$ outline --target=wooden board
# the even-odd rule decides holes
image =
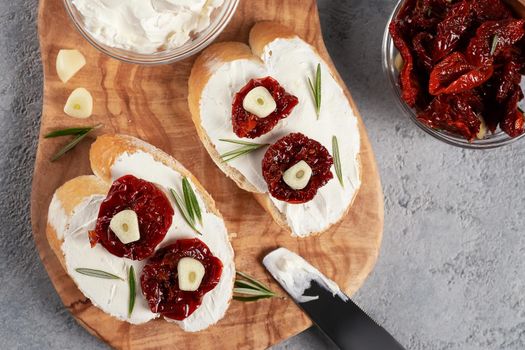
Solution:
[[[296,239],[281,231],[251,195],[239,189],[218,170],[201,144],[191,121],[187,103],[187,81],[194,57],[175,64],[156,67],[141,67],[118,62],[99,53],[85,42],[69,22],[61,0],[40,0],[39,31],[45,80],[41,135],[53,129],[102,122],[104,126],[103,132],[120,132],[140,137],[171,154],[193,172],[213,196],[225,218],[230,231],[239,233],[233,241],[238,269],[249,273],[271,284],[272,288],[279,289],[259,263],[264,255],[278,246],[284,246],[301,254],[341,285],[350,295],[359,288],[373,267],[379,251],[383,225],[383,196],[373,153],[361,121],[363,184],[352,210],[345,220],[334,229],[319,237]],[[40,136],[33,182],[31,209],[34,238],[42,260],[54,285],[64,304],[87,330],[115,348],[128,349],[172,348],[183,344],[185,348],[256,349],[268,347],[307,328],[311,323],[289,299],[284,298],[248,303],[233,302],[226,317],[217,325],[197,334],[184,333],[175,325],[158,320],[137,327],[109,317],[95,307],[79,292],[50,249],[45,236],[47,209],[54,190],[66,181],[78,175],[90,173],[88,158],[89,142],[84,142],[58,162],[52,164],[47,160],[64,143],[63,139],[45,140]],[[322,40],[315,0],[241,0],[237,14],[218,40],[247,41],[249,30],[257,20],[278,20],[294,28],[303,38],[316,46],[327,61],[331,62]],[[78,48],[87,56],[87,66],[67,84],[60,83],[55,71],[55,58],[60,48]],[[70,92],[81,85],[92,92],[95,101],[94,116],[86,121],[79,121],[64,115],[62,108]]]

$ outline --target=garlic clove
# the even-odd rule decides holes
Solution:
[[[68,115],[72,117],[79,118],[87,118],[91,116],[93,111],[93,100],[92,96],[89,91],[84,88],[76,88],[71,94],[68,99],[64,108],[64,112]]]
[[[86,60],[84,56],[77,50],[67,50],[63,49],[58,52],[56,63],[56,68],[57,74],[60,80],[64,83],[68,81],[86,64]]]
[[[203,264],[199,261],[190,257],[186,257],[179,260],[177,267],[179,289],[183,291],[195,291],[199,288],[205,273],[205,269]]]
[[[303,160],[300,161],[285,171],[283,175],[283,181],[291,188],[295,190],[300,190],[305,188],[308,184],[312,175],[312,170],[310,166]]]
[[[485,121],[483,117],[479,116],[480,122],[481,122],[479,130],[476,136],[477,139],[484,139],[487,133],[487,126]]]
[[[123,244],[126,244],[140,240],[140,235],[138,219],[137,214],[132,210],[127,209],[120,212],[113,216],[113,218],[111,219],[109,227],[117,237]]]
[[[270,93],[266,88],[262,86],[258,86],[251,90],[245,97],[243,101],[243,108],[250,113],[255,115],[260,118],[265,118],[275,111],[277,106],[275,101]]]

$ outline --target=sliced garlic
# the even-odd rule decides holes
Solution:
[[[275,101],[270,93],[266,88],[262,86],[258,86],[251,90],[245,97],[243,101],[243,108],[250,113],[255,115],[260,118],[265,118],[275,111],[277,106]]]
[[[127,209],[120,212],[113,216],[113,218],[111,219],[109,227],[117,237],[123,244],[126,244],[140,240],[140,235],[138,219],[137,214],[132,210]]]
[[[89,91],[84,88],[76,88],[71,94],[68,99],[64,108],[64,112],[68,115],[72,117],[79,118],[87,118],[92,115],[93,107],[93,99]]]
[[[186,257],[179,260],[177,267],[179,289],[183,291],[195,291],[199,288],[205,273],[205,269],[203,264],[199,261],[190,257]]]
[[[310,166],[303,160],[302,160],[285,171],[283,175],[283,179],[286,184],[291,188],[295,190],[300,190],[305,188],[308,184],[312,175],[312,170]]]
[[[68,81],[86,64],[86,60],[84,56],[77,50],[69,50],[63,49],[58,52],[56,63],[56,68],[57,74],[60,80],[64,83]]]

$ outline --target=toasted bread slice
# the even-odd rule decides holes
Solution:
[[[177,161],[167,154],[147,143],[136,138],[124,135],[104,135],[97,138],[90,149],[90,159],[93,175],[80,176],[67,182],[56,190],[50,205],[48,214],[47,237],[51,247],[63,266],[82,292],[91,299],[92,303],[111,315],[131,323],[144,323],[159,316],[150,311],[140,289],[140,272],[146,261],[134,261],[114,256],[99,245],[93,248],[89,247],[88,230],[94,226],[101,201],[105,198],[114,179],[129,169],[129,174],[158,184],[159,188],[164,185],[157,181],[155,170],[165,171],[172,179],[186,177],[190,181],[201,204],[204,219],[203,236],[198,236],[223,263],[223,274],[219,283],[214,290],[205,295],[202,306],[185,320],[176,322],[186,331],[199,331],[215,323],[224,316],[231,300],[235,275],[234,256],[224,222],[213,200],[194,176]],[[120,266],[134,265],[136,271],[137,289],[137,299],[135,309],[131,317],[126,316],[126,310],[115,309],[106,299],[108,294],[116,294],[114,306],[119,307],[118,298],[127,300],[126,282],[97,279],[81,275],[76,272],[79,261],[84,268],[103,266],[112,271],[106,271],[124,278],[127,271]],[[190,230],[184,230],[183,219],[173,202],[175,213],[172,226],[159,248],[179,238],[190,238],[197,236]],[[140,168],[142,173],[138,174],[135,168],[129,166],[137,161],[150,162]],[[95,289],[95,285],[104,285],[112,291]],[[212,232],[206,235],[206,224]],[[169,187],[178,188],[175,183]]]
[[[276,51],[272,52],[271,46],[275,43],[282,45],[290,44],[290,50],[297,48],[312,53],[316,61],[312,63],[314,70],[317,62],[321,62],[325,71],[330,69],[314,48],[303,41],[289,27],[273,22],[259,22],[252,28],[249,38],[250,46],[237,42],[224,42],[215,44],[206,49],[197,59],[193,66],[189,80],[189,108],[200,139],[217,166],[241,188],[254,194],[255,198],[272,217],[276,223],[294,235],[303,237],[322,233],[341,220],[348,212],[356,196],[361,183],[361,169],[359,151],[359,140],[351,151],[354,157],[348,160],[348,171],[352,173],[352,180],[348,186],[352,186],[352,193],[346,193],[345,201],[339,206],[335,217],[309,218],[313,216],[306,209],[304,213],[305,220],[299,216],[291,219],[287,212],[299,213],[297,208],[285,208],[267,192],[266,184],[261,185],[262,175],[255,176],[221,159],[220,138],[212,134],[216,126],[223,127],[228,124],[231,130],[231,112],[225,108],[220,115],[211,116],[205,108],[206,99],[210,99],[210,92],[214,77],[224,67],[233,67],[228,70],[231,76],[236,76],[235,68],[241,70],[239,82],[226,76],[223,88],[229,92],[218,91],[217,97],[222,99],[216,106],[231,106],[234,94],[252,78],[262,78],[258,74],[267,74],[279,81],[281,77],[271,75],[276,71],[269,62]],[[328,87],[333,86],[340,103],[353,113],[351,129],[353,134],[346,136],[360,138],[357,123],[357,112],[345,95],[331,71],[325,75],[325,81],[330,80]],[[274,143],[284,130],[289,131],[290,127],[281,129],[276,128],[260,138],[266,143]],[[312,104],[310,95],[299,99],[299,104]],[[294,94],[294,84],[288,84],[287,92]],[[300,226],[301,221],[312,220],[310,225]],[[310,71],[306,71],[303,76],[305,85]],[[330,215],[329,208],[317,211]],[[315,220],[327,222],[316,225]],[[320,118],[336,117],[328,114]],[[325,142],[324,146],[330,150],[331,146]],[[334,171],[334,182],[338,181]],[[206,122],[214,117],[214,122]],[[292,131],[302,132],[301,128]],[[243,160],[252,155],[248,153]],[[294,112],[289,118],[291,123]],[[327,96],[328,102],[333,96]],[[315,113],[309,108],[309,114]]]

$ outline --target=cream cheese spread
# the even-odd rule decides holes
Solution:
[[[302,303],[318,299],[318,296],[305,296],[304,294],[314,280],[329,291],[335,296],[339,296],[342,300],[347,301],[348,297],[342,292],[336,283],[325,276],[301,257],[285,248],[279,248],[266,255],[263,261],[264,265],[272,275],[296,302]]]
[[[73,211],[71,216],[67,217],[58,199],[55,195],[49,209],[49,221],[57,233],[59,238],[65,238],[62,247],[68,272],[82,292],[98,307],[110,315],[135,324],[143,323],[160,316],[151,311],[141,291],[140,284],[140,274],[147,261],[136,261],[111,255],[100,243],[91,249],[87,231],[94,229],[98,215],[99,207],[105,196],[94,195],[84,199]],[[203,221],[202,236],[196,234],[186,223],[171,196],[167,194],[168,188],[172,188],[182,194],[181,182],[182,175],[162,163],[157,161],[149,153],[137,152],[132,154],[124,153],[117,159],[111,169],[112,180],[130,174],[154,183],[161,189],[165,191],[175,211],[172,224],[158,249],[182,238],[199,238],[209,247],[213,254],[223,262],[223,272],[218,285],[204,296],[201,306],[185,320],[176,322],[186,331],[199,331],[215,323],[223,317],[228,307],[232,294],[235,271],[233,257],[233,250],[229,242],[227,230],[223,220],[207,210],[204,202],[192,183],[194,190],[201,208]],[[137,283],[136,301],[133,313],[128,317],[129,288],[127,282],[127,274],[130,266],[134,266]],[[76,268],[89,268],[102,270],[122,277],[125,281],[99,279],[83,275],[75,271]]]
[[[217,62],[210,66],[211,76],[201,95],[200,104],[201,123],[211,142],[220,154],[231,150],[233,145],[219,141],[222,139],[239,139],[233,132],[231,117],[231,104],[234,96],[250,79],[271,76],[275,79],[290,93],[298,97],[299,103],[288,117],[280,122],[272,131],[252,141],[272,144],[282,137],[292,132],[300,132],[322,144],[333,156],[332,137],[337,136],[339,146],[344,184],[344,189],[337,179],[333,168],[334,179],[321,188],[313,200],[304,204],[289,204],[271,197],[273,204],[285,216],[294,236],[304,236],[326,230],[329,226],[337,222],[346,212],[361,184],[358,157],[360,149],[360,138],[356,116],[341,87],[330,73],[330,69],[312,47],[296,36],[290,39],[277,39],[269,43],[264,49],[261,61],[245,59],[240,59],[225,63]],[[261,193],[269,191],[262,175],[261,162],[266,150],[262,149],[230,161],[229,165],[235,168]],[[318,118],[307,78],[314,78],[317,63],[321,63],[322,77],[322,105]]]
[[[212,11],[221,6],[224,0],[83,0],[72,0],[73,5],[83,17],[85,28],[96,40],[108,46],[144,54],[148,54],[179,47],[188,42],[193,35],[202,31],[210,25]]]

